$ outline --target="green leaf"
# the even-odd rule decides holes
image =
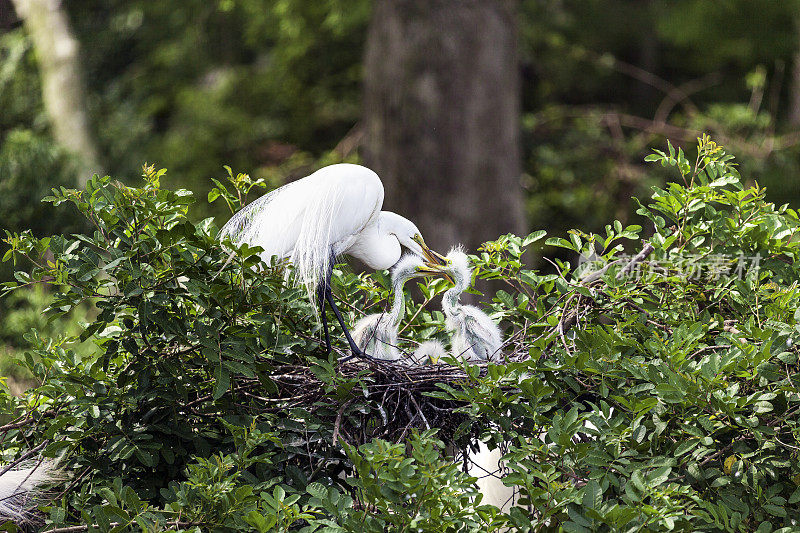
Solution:
[[[584,486],[583,493],[582,506],[592,509],[599,509],[602,502],[602,491],[597,481],[595,480],[591,480]]]
[[[782,507],[776,505],[770,504],[766,504],[763,506],[763,510],[770,514],[774,516],[783,517],[787,516],[786,510]]]
[[[543,230],[539,230],[531,233],[523,239],[522,244],[523,247],[527,246],[535,242],[541,240],[545,236],[547,232]]]
[[[641,470],[635,470],[631,477],[631,481],[635,488],[643,493],[647,492],[647,487],[645,483],[645,479],[643,474]]]
[[[222,397],[229,388],[230,386],[230,376],[228,370],[221,365],[216,368],[215,375],[215,380],[213,394],[213,399],[216,400]]]

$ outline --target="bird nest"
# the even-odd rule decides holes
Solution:
[[[270,377],[279,389],[271,398],[260,398],[248,390],[248,383],[241,383],[235,387],[245,395],[262,400],[263,412],[286,413],[296,408],[313,410],[318,417],[332,423],[331,445],[341,440],[349,444],[362,444],[377,438],[400,443],[413,429],[422,430],[438,428],[438,437],[448,444],[454,444],[455,435],[465,436],[472,432],[467,424],[469,417],[456,409],[467,404],[463,401],[442,398],[430,393],[443,392],[442,384],[458,390],[472,379],[464,368],[446,364],[411,365],[400,362],[352,359],[337,366],[334,381],[337,391],[331,395],[331,377],[320,378],[318,369],[297,365],[278,367]],[[481,375],[486,374],[486,362],[476,364]],[[256,379],[249,382],[254,390],[260,385]]]

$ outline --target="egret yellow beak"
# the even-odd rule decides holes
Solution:
[[[424,240],[421,235],[417,234],[412,239],[420,245],[425,256],[429,263],[437,265],[446,265],[450,262],[447,258],[431,249],[425,244]]]
[[[424,265],[417,267],[417,271],[419,276],[439,276],[443,277],[452,283],[455,283],[451,277],[444,268],[443,265],[435,264],[431,264],[430,262],[426,262]]]

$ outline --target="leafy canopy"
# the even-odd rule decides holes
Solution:
[[[610,223],[600,235],[573,229],[564,237],[506,235],[482,246],[472,258],[478,277],[505,282],[486,309],[502,324],[507,341],[502,362],[473,365],[450,359],[451,366],[394,371],[390,366],[337,365],[337,352],[325,355],[309,302],[287,280],[283,264],[260,264],[256,249],[239,247],[227,265],[228,251],[216,241],[213,219],[192,223],[186,217],[192,194],[160,188],[165,173],[146,167],[144,185],[138,189],[96,176],[83,191],[57,189],[48,201],[73,205],[94,228],[92,233],[36,239],[29,233],[7,234],[11,257],[30,259],[34,267],[4,287],[8,291],[47,282],[56,290],[51,317],[91,303],[98,314],[76,337],[47,338],[31,330],[32,348],[24,363],[41,384],[20,398],[0,392],[0,412],[15,413],[1,429],[4,458],[11,460],[38,443],[49,456],[61,455],[73,482],[43,507],[51,527],[92,523],[103,531],[182,529],[200,531],[492,531],[506,526],[519,531],[790,531],[800,517],[798,353],[798,213],[766,201],[764,188],[743,185],[730,154],[704,136],[693,159],[671,145],[647,158],[673,172],[676,180],[654,190],[651,200],[638,206],[649,228]],[[505,483],[518,491],[520,505],[505,512],[484,503],[447,449],[467,451],[478,439],[504,450]],[[338,297],[353,304],[349,319],[373,310],[387,297],[387,276],[336,273]],[[433,337],[447,341],[441,312],[410,304],[402,348]],[[527,247],[545,242],[566,249],[578,262],[556,261],[550,274],[527,269],[520,258]],[[238,209],[240,196],[219,181],[213,194]],[[426,302],[447,288],[442,280],[420,286]],[[70,345],[81,338],[93,342],[96,350],[76,352]],[[230,180],[247,189],[255,182],[230,172]],[[439,372],[437,379],[414,380],[425,372]]]

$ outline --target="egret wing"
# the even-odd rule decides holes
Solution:
[[[272,256],[287,257],[294,263],[296,275],[305,287],[311,299],[323,273],[329,271],[331,254],[346,249],[336,244],[351,241],[376,218],[383,203],[383,187],[377,175],[365,167],[349,164],[339,164],[325,167],[306,177],[275,190],[250,204],[237,213],[221,230],[220,237],[229,236],[233,242],[262,247],[264,260]]]
[[[261,219],[263,214],[269,215],[268,207],[270,203],[294,185],[295,184],[291,183],[274,190],[264,195],[248,204],[237,212],[223,225],[218,235],[219,239],[229,238],[235,243],[243,243],[254,244],[251,242],[254,231]]]
[[[464,306],[465,320],[465,326],[473,346],[473,350],[477,354],[482,351],[486,352],[480,355],[481,358],[490,359],[494,354],[500,350],[502,343],[501,335],[498,327],[486,313],[473,306]]]

